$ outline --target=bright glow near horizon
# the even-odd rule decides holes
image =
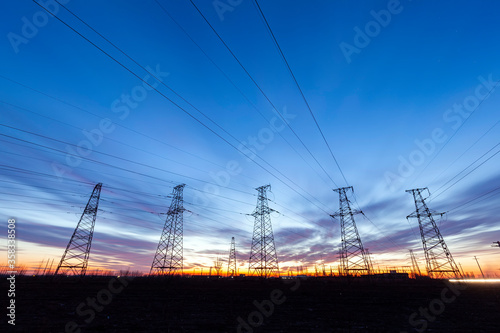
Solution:
[[[22,24],[44,14],[39,6],[29,1],[11,1],[2,12],[0,83],[0,220],[17,219],[19,262],[34,270],[44,260],[59,261],[96,182],[103,185],[88,268],[149,272],[171,199],[172,187],[185,182],[184,253],[186,269],[209,268],[217,257],[226,258],[232,236],[236,238],[237,264],[247,268],[251,242],[257,186],[272,184],[269,194],[274,233],[279,263],[308,267],[310,274],[316,264],[337,267],[340,242],[340,222],[329,217],[338,209],[338,195],[331,189],[348,185],[354,186],[353,207],[366,213],[355,217],[362,242],[372,255],[375,268],[411,266],[407,249],[413,249],[422,271],[426,270],[417,220],[404,218],[415,210],[413,199],[405,189],[427,186],[432,194],[427,201],[432,210],[448,213],[436,221],[457,264],[461,263],[466,274],[480,274],[473,256],[477,256],[485,275],[498,278],[500,249],[490,246],[500,240],[500,191],[499,150],[500,58],[498,1],[457,7],[453,2],[401,2],[397,14],[376,34],[363,42],[356,32],[374,20],[371,13],[387,9],[387,2],[289,1],[262,2],[262,9],[336,159],[332,156],[252,1],[243,1],[221,17],[210,0],[195,2],[260,87],[255,86],[189,1],[163,2],[165,7],[202,50],[152,1],[69,1],[65,6],[135,60],[129,59],[60,7],[57,15],[135,73],[133,75],[51,16],[33,32]],[[245,141],[260,158],[247,158],[218,136],[238,147]],[[152,70],[169,88],[158,83],[135,62]],[[205,124],[203,126],[163,96],[167,97]],[[292,128],[287,127],[268,101],[268,97]],[[164,96],[146,86],[138,77],[152,83]],[[358,51],[345,55],[346,43]],[[12,33],[23,37],[22,42],[12,42]],[[0,249],[6,251],[4,240]]]

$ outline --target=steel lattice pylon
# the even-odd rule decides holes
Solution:
[[[279,276],[278,258],[277,257],[271,221],[269,212],[276,211],[269,208],[266,191],[270,188],[270,184],[256,188],[258,194],[257,205],[255,211],[251,215],[255,217],[254,227],[252,241],[249,263],[249,269],[248,274],[263,277]]]
[[[231,242],[229,254],[228,268],[227,275],[229,277],[233,277],[237,275],[236,255],[235,246],[235,239],[236,238],[232,237]]]
[[[333,190],[339,194],[339,211],[331,216],[334,218],[340,216],[341,238],[342,245],[340,253],[341,267],[342,274],[349,275],[356,275],[364,273],[369,274],[371,273],[370,266],[370,261],[361,241],[354,219],[354,215],[363,212],[355,210],[353,211],[350,206],[350,202],[347,196],[347,190],[353,191],[352,186],[335,189]]]
[[[183,274],[183,213],[185,210],[183,207],[183,190],[185,184],[174,186],[172,201],[168,211],[167,216],[160,240],[158,245],[150,271],[150,275],[166,275]]]
[[[426,266],[428,275],[433,278],[460,278],[460,272],[434,220],[433,215],[441,215],[445,214],[433,212],[428,208],[422,195],[422,191],[429,190],[426,188],[418,188],[405,191],[413,194],[416,210],[415,212],[407,216],[407,219],[411,217],[418,219],[426,262]]]
[[[412,264],[412,269],[413,277],[416,278],[416,277],[421,275],[421,272],[414,254],[412,249],[409,249],[411,262]]]
[[[88,264],[89,255],[93,236],[94,227],[96,219],[102,183],[98,183],[94,188],[88,202],[74,231],[58,266],[55,272],[55,276],[59,273],[70,275],[76,275],[85,276]]]

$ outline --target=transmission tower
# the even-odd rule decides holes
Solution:
[[[236,238],[232,237],[231,242],[229,254],[228,268],[227,275],[229,277],[233,277],[237,275],[236,255],[235,246],[235,239]]]
[[[93,234],[97,213],[102,183],[98,183],[94,188],[92,193],[78,223],[72,235],[54,275],[61,273],[68,275],[79,275],[83,277],[86,273]]]
[[[421,274],[421,272],[414,254],[412,249],[409,249],[412,266],[412,269],[414,277],[416,278],[418,271],[418,276],[422,275]]]
[[[352,210],[350,206],[350,202],[347,196],[347,191],[353,191],[352,186],[335,189],[333,190],[339,194],[339,211],[331,216],[334,218],[340,217],[341,235],[342,246],[340,256],[342,273],[346,275],[357,275],[362,273],[371,274],[370,263],[367,253],[363,247],[355,222],[354,217],[355,214],[363,213],[360,211]]]
[[[214,266],[213,266],[216,272],[216,276],[218,277],[220,276],[220,272],[222,268],[223,263],[221,258],[219,257],[221,256],[217,256],[216,260],[214,262]]]
[[[167,216],[160,240],[158,245],[150,271],[150,275],[171,275],[178,274],[182,275],[183,271],[183,213],[185,210],[183,207],[183,190],[185,183],[174,187],[172,195],[172,201],[168,211]]]
[[[278,258],[277,257],[271,221],[270,217],[270,213],[275,210],[269,208],[266,191],[270,188],[270,184],[256,188],[258,195],[256,209],[251,215],[255,217],[255,218],[251,249],[249,263],[249,275],[254,274],[261,277],[279,276]]]
[[[425,255],[428,275],[433,278],[449,278],[451,277],[460,278],[460,272],[433,218],[434,215],[442,215],[445,213],[437,213],[432,211],[428,208],[422,195],[422,191],[429,190],[426,188],[420,188],[408,190],[406,192],[413,194],[416,210],[415,212],[407,216],[407,219],[411,217],[418,219],[423,246]]]

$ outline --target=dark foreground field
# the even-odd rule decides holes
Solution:
[[[344,280],[329,278],[313,278],[293,280],[205,279],[186,278],[182,279],[137,278],[132,279],[106,277],[68,278],[18,277],[16,283],[16,326],[7,325],[4,313],[2,326],[10,331],[27,332],[405,332],[483,332],[500,332],[500,285],[451,285],[441,281],[386,281]],[[2,293],[8,289],[5,278],[2,278]],[[2,309],[6,304],[6,298],[2,296]]]

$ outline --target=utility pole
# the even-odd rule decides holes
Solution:
[[[61,272],[68,275],[70,274],[79,275],[83,277],[86,273],[93,235],[102,185],[102,183],[98,183],[94,188],[80,219],[72,235],[55,273],[55,275]]]
[[[416,211],[406,217],[417,218],[419,225],[426,261],[428,275],[432,278],[447,278],[452,277],[459,278],[461,274],[433,218],[434,215],[441,215],[445,214],[433,212],[428,208],[422,195],[422,191],[429,190],[426,188],[418,188],[405,191],[413,195]]]
[[[269,208],[266,191],[270,188],[270,184],[256,188],[258,195],[256,210],[251,214],[255,219],[249,263],[249,275],[255,274],[260,277],[267,278],[273,276],[279,276],[279,269],[271,221],[270,217],[270,213],[275,210]]]
[[[480,265],[478,260],[476,256],[474,256],[474,258],[476,261],[482,275],[483,279],[485,279],[485,277]]]
[[[172,202],[170,206],[162,233],[154,258],[150,271],[150,275],[171,275],[178,274],[182,275],[183,271],[183,213],[185,210],[183,206],[183,190],[185,184],[174,186]]]
[[[236,238],[232,237],[231,242],[229,254],[228,268],[227,275],[229,277],[233,277],[237,275],[236,253],[235,248],[235,239]]]
[[[465,274],[462,266],[461,263],[458,263],[459,267],[460,267],[460,271],[461,271],[463,277],[465,277]]]
[[[354,215],[362,213],[361,211],[353,210],[351,209],[350,202],[347,196],[347,191],[353,191],[353,186],[335,189],[333,190],[339,194],[339,211],[336,213],[331,215],[333,218],[340,217],[341,237],[342,247],[340,253],[341,267],[343,274],[348,275],[352,274],[357,275],[362,273],[371,274],[369,259],[365,250],[363,247],[354,219]]]

